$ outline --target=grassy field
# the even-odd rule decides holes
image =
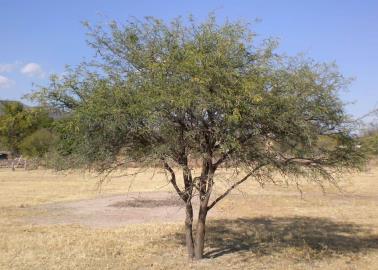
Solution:
[[[342,193],[330,187],[325,195],[317,186],[308,184],[303,186],[303,199],[295,187],[267,185],[262,189],[257,183],[249,182],[218,205],[217,209],[221,214],[209,219],[205,254],[207,258],[200,262],[188,262],[183,244],[182,223],[133,224],[114,229],[97,229],[74,225],[32,225],[26,221],[28,217],[44,215],[36,206],[54,202],[71,201],[115,194],[123,194],[129,191],[167,191],[171,190],[163,173],[148,170],[135,176],[117,177],[102,185],[100,194],[97,185],[98,179],[89,175],[83,175],[78,173],[58,174],[48,171],[0,171],[0,269],[378,269],[378,165],[372,165],[369,170],[359,174],[344,176],[341,183]],[[133,174],[136,170],[127,172]]]

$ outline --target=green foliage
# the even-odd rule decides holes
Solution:
[[[369,154],[374,156],[378,156],[378,133],[374,134],[372,134],[367,136],[363,136],[361,139],[362,144],[367,150]]]
[[[21,154],[20,148],[23,141],[27,137],[38,129],[41,128],[46,128],[51,125],[52,119],[48,116],[48,112],[42,109],[38,108],[29,109],[24,107],[22,103],[13,101],[8,101],[6,102],[2,102],[2,113],[0,116],[0,141],[2,145],[14,155],[18,155]]]
[[[363,129],[361,130],[359,138],[361,146],[364,148],[369,156],[378,156],[378,122],[374,121],[370,122],[372,123],[365,124]],[[370,115],[377,114],[377,110],[370,112]]]
[[[310,170],[316,171],[325,166],[354,166],[363,162],[363,154],[355,148],[356,139],[350,134],[352,127],[347,124],[348,120],[337,94],[338,90],[346,86],[348,82],[338,71],[335,65],[320,64],[302,57],[288,58],[274,53],[276,42],[268,40],[258,46],[254,42],[254,34],[243,23],[228,23],[219,26],[213,16],[207,21],[198,25],[191,21],[187,24],[178,19],[168,24],[153,18],[148,18],[143,22],[133,21],[121,26],[114,22],[109,25],[109,29],[89,26],[90,45],[98,52],[99,57],[90,64],[84,64],[75,70],[70,69],[63,79],[53,77],[50,85],[33,94],[34,98],[57,108],[62,108],[71,113],[59,128],[63,139],[60,150],[63,155],[76,156],[81,166],[86,164],[101,169],[111,166],[121,157],[141,161],[148,157],[147,161],[167,158],[179,164],[183,157],[189,155],[202,158],[228,156],[224,158],[248,167],[263,163],[285,172],[300,173]],[[335,144],[332,149],[323,146],[324,137],[330,137]],[[298,159],[306,160],[307,167],[294,163]]]
[[[22,154],[28,157],[35,157],[40,158],[44,157],[47,153],[52,151],[57,139],[56,135],[48,129],[44,128],[40,128],[22,140],[19,147]]]

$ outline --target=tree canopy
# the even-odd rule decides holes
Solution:
[[[93,48],[96,54],[92,61],[81,64],[78,68],[68,70],[62,78],[54,76],[49,85],[32,94],[32,98],[40,100],[44,104],[60,109],[67,114],[56,126],[61,138],[58,151],[70,167],[89,167],[103,171],[135,161],[142,165],[160,164],[170,174],[170,181],[176,191],[186,204],[186,238],[189,256],[199,259],[203,254],[206,215],[211,208],[234,188],[248,179],[254,178],[260,181],[271,180],[273,171],[294,177],[304,176],[319,182],[332,179],[335,171],[347,168],[358,168],[363,164],[364,156],[352,132],[351,122],[338,95],[338,91],[346,87],[348,82],[333,64],[323,64],[304,57],[288,57],[275,53],[277,44],[274,40],[256,41],[256,35],[249,29],[249,25],[238,22],[227,22],[218,25],[215,17],[211,16],[206,21],[199,23],[177,19],[168,23],[149,17],[142,21],[134,20],[121,24],[113,22],[107,27],[87,25],[89,31],[88,45]],[[217,198],[211,198],[213,186],[217,184],[216,170],[225,165],[231,166],[245,173],[240,179],[233,179],[225,193]],[[192,199],[197,194],[200,202],[196,237],[192,233],[193,216]],[[191,159],[201,160],[201,174],[195,175],[189,163]],[[182,184],[178,183],[177,168],[182,170]]]

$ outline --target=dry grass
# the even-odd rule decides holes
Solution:
[[[158,173],[152,177],[153,171],[149,170],[134,177],[124,177],[116,178],[104,185],[100,194],[97,188],[95,178],[78,174],[59,175],[46,171],[17,171],[13,173],[7,170],[0,170],[0,269],[378,269],[378,166],[374,166],[370,171],[357,175],[346,175],[342,185],[345,192],[341,194],[332,189],[325,195],[315,186],[305,184],[303,200],[294,187],[278,187],[269,185],[262,189],[255,183],[247,183],[242,187],[243,193],[236,192],[216,207],[223,212],[221,219],[210,219],[207,238],[206,259],[200,262],[189,263],[186,258],[185,248],[182,244],[182,227],[181,223],[128,225],[117,229],[93,229],[71,225],[61,225],[39,226],[27,224],[22,218],[39,214],[32,206],[52,202],[76,200],[112,194],[120,194],[130,191],[170,190],[164,174]]]

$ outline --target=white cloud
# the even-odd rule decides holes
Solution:
[[[21,73],[30,77],[36,77],[34,76],[40,77],[44,77],[45,74],[42,68],[39,64],[35,63],[29,63],[25,65],[21,68]]]
[[[14,70],[16,68],[16,64],[0,64],[0,73],[6,72],[10,72]]]
[[[4,76],[0,75],[0,88],[6,88],[10,87],[13,83],[13,81],[8,78]]]

